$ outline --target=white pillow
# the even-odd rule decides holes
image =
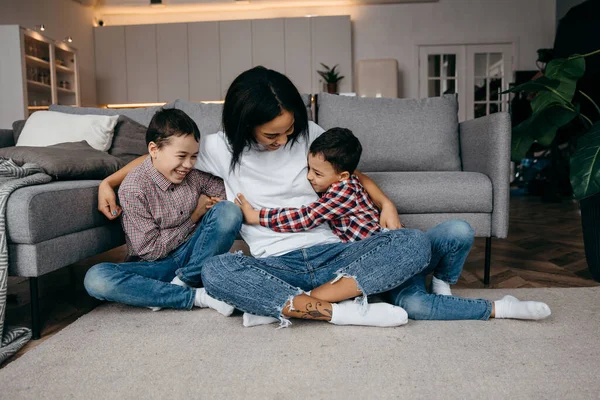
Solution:
[[[85,140],[92,148],[102,151],[108,151],[111,146],[114,132],[114,128],[117,122],[118,115],[111,116],[99,115],[77,115],[51,111],[37,111],[28,118],[24,127],[17,141],[16,146],[24,146],[43,147],[66,142],[78,142]]]

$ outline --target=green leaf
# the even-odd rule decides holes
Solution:
[[[577,81],[585,74],[585,60],[582,56],[577,58],[555,59],[547,64],[545,71],[545,76],[552,80],[558,80],[560,83],[556,89],[568,102],[572,101],[575,92]]]
[[[575,197],[579,200],[592,196],[600,191],[600,122],[596,122],[586,134],[578,140],[577,148],[570,160],[570,178]]]
[[[520,91],[529,92],[535,92],[550,91],[559,87],[560,81],[549,78],[545,76],[538,77],[538,79],[526,82],[522,84],[502,92],[501,94],[504,94],[512,92],[522,92]]]
[[[522,136],[529,137],[545,146],[550,145],[558,129],[568,123],[577,116],[579,110],[570,108],[561,103],[553,103],[548,105],[540,111],[534,113],[526,120],[513,129],[513,142],[519,140]]]
[[[511,160],[518,163],[525,157],[527,152],[534,141],[534,138],[527,134],[528,133],[524,133],[515,137],[514,134],[511,145]]]

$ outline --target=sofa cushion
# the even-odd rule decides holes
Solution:
[[[143,125],[148,126],[152,118],[157,111],[162,108],[174,108],[174,102],[172,102],[161,106],[163,107],[155,106],[142,108],[122,109],[92,108],[94,107],[77,107],[61,105],[50,105],[49,110],[70,114],[85,115],[107,115],[111,116],[116,115],[124,115]]]
[[[13,131],[14,143],[17,143],[19,137],[26,123],[26,120],[16,120],[18,121],[14,121],[12,125]]]
[[[321,93],[318,100],[318,124],[324,128],[341,127],[351,129],[360,140],[363,147],[363,152],[359,166],[359,171],[461,171],[459,151],[458,122],[458,103],[455,95],[445,95],[441,97],[424,99],[393,99],[348,97]]]
[[[97,210],[98,180],[83,180],[81,181],[57,181],[39,185],[24,187],[14,191],[8,199],[6,213],[7,230],[9,242],[14,243],[34,244],[67,234],[105,225],[111,222]]]
[[[491,181],[486,175],[474,172],[368,172],[366,173],[394,203],[399,214],[436,213],[491,213],[493,208],[492,203],[493,194]]]
[[[115,172],[124,165],[123,161],[107,153],[94,149],[85,141],[62,143],[46,147],[33,147],[25,146],[0,148],[0,157],[9,158],[19,165],[27,163],[36,163],[48,174],[57,180],[103,179]]]
[[[115,127],[113,140],[111,148],[109,150],[109,154],[118,158],[123,162],[127,163],[142,155],[148,154],[148,150],[146,142],[146,135],[147,127],[137,122],[126,116],[122,115],[121,114]]]
[[[215,133],[221,130],[221,121],[223,106],[223,104],[215,103],[197,103],[178,99],[174,103],[174,108],[182,110],[196,122],[200,131],[201,137],[207,135]]]
[[[43,147],[68,142],[75,142],[86,141],[92,148],[102,151],[108,151],[111,146],[114,130],[118,117],[117,115],[110,116],[102,115],[80,115],[68,114],[52,111],[38,111],[28,118],[24,128],[17,141],[16,146],[22,146]]]

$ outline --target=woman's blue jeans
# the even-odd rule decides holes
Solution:
[[[239,254],[222,254],[206,261],[202,270],[202,279],[207,291],[212,297],[227,302],[242,311],[258,315],[280,318],[285,304],[297,295],[318,287],[340,276],[354,277],[364,295],[382,293],[396,287],[423,270],[429,265],[431,245],[427,236],[419,230],[401,229],[379,234],[358,242],[322,245],[296,250],[280,256],[257,259]]]
[[[489,300],[477,299],[470,299],[453,296],[436,295],[428,293],[425,286],[425,280],[427,275],[433,272],[434,276],[451,284],[456,283],[461,274],[464,263],[472,246],[474,238],[474,231],[467,222],[460,220],[453,220],[441,224],[425,232],[431,243],[431,261],[429,266],[423,271],[389,292],[382,296],[389,302],[404,308],[410,318],[417,320],[488,320],[492,310],[492,304]]]
[[[95,298],[137,306],[188,309],[192,309],[196,289],[169,284],[176,275],[189,286],[198,287],[201,283],[201,272],[204,261],[210,257],[227,252],[231,247],[236,238],[242,223],[243,217],[240,208],[229,201],[222,201],[213,206],[204,216],[191,237],[183,244],[173,251],[164,259],[149,262],[145,261],[121,263],[103,263],[93,266],[86,274],[84,284],[88,293]]]

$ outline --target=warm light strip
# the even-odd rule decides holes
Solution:
[[[102,108],[115,109],[138,108],[157,106],[162,106],[168,103],[131,103],[115,104],[111,104],[103,105]],[[196,103],[211,104],[222,104],[225,102],[222,100],[217,100],[215,101],[201,101]]]
[[[436,2],[440,0],[372,0],[368,1],[358,0],[324,0],[282,1],[262,0],[254,2],[219,3],[199,4],[170,4],[166,7],[157,8],[139,5],[123,6],[101,6],[97,8],[97,12],[102,15],[108,16],[112,15],[135,14],[178,13],[201,12],[240,11],[248,11],[267,10],[287,8],[310,7],[344,6],[361,5],[386,4],[419,3]]]

